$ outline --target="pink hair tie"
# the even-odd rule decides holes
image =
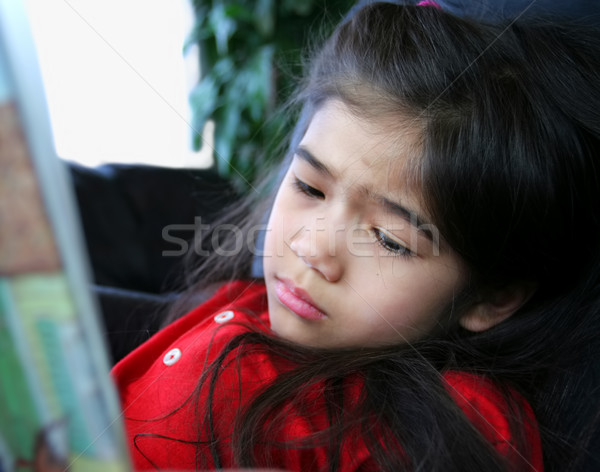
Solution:
[[[424,0],[417,3],[417,6],[429,6],[441,9],[440,5],[435,2],[436,1],[430,0]]]

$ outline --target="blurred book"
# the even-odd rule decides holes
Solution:
[[[109,375],[109,365],[105,342],[101,334],[97,306],[90,289],[88,265],[68,173],[55,153],[44,91],[24,5],[20,0],[0,0],[0,472],[33,471],[35,462],[48,457],[72,471],[122,472],[130,469],[117,395]]]

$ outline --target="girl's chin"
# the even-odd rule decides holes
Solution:
[[[293,329],[291,321],[287,320],[274,319],[271,316],[271,329],[274,335],[288,342],[305,347],[327,347],[320,344],[317,337],[297,329]],[[295,316],[290,313],[290,317]]]

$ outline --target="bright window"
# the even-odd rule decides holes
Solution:
[[[133,162],[174,167],[211,165],[210,142],[200,154],[191,151],[190,113],[187,98],[188,91],[197,78],[197,55],[194,50],[183,56],[184,41],[192,26],[192,14],[189,0],[26,0],[32,28],[36,42],[47,95],[58,155],[91,166],[106,162]]]

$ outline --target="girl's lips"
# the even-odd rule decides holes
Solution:
[[[294,313],[300,317],[312,321],[326,318],[326,314],[317,307],[307,293],[303,290],[294,286],[292,283],[282,281],[277,279],[275,282],[275,288],[276,294],[280,302]]]

